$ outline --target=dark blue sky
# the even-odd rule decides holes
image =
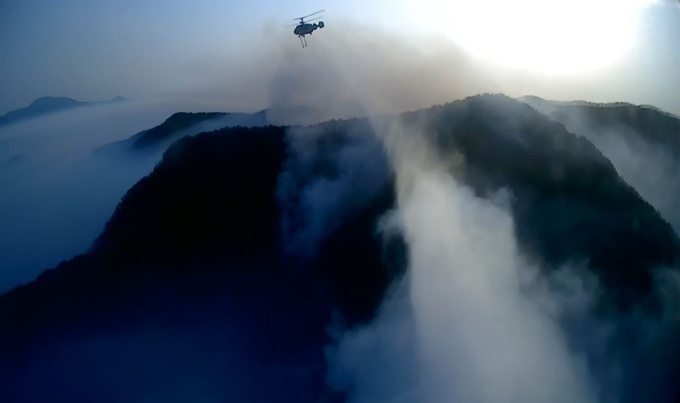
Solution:
[[[349,35],[354,34],[348,23],[393,32],[396,37],[420,41],[418,45],[425,52],[431,44],[424,35],[439,35],[488,65],[498,83],[498,90],[514,95],[533,93],[552,98],[584,98],[598,101],[615,100],[653,104],[680,114],[680,10],[676,1],[659,0],[636,11],[636,25],[623,18],[631,3],[650,2],[646,0],[594,0],[581,10],[574,5],[584,0],[569,1],[545,0],[541,4],[554,4],[553,8],[536,6],[529,0],[489,3],[476,10],[472,6],[481,2],[457,0],[359,1],[259,0],[1,0],[0,5],[0,114],[27,104],[39,96],[50,95],[68,96],[82,100],[105,100],[117,95],[136,98],[212,94],[217,91],[211,80],[218,80],[225,93],[250,93],[244,104],[253,109],[267,104],[266,84],[272,70],[254,70],[252,66],[274,65],[278,61],[262,59],[264,54],[285,44],[285,51],[298,52],[297,39],[283,26],[295,16],[326,8],[327,30],[313,39],[332,41],[333,35],[321,36],[330,30]],[[587,70],[588,63],[625,48],[615,61],[594,71]],[[368,59],[358,63],[373,63],[377,61]],[[571,37],[563,34],[572,27]],[[255,83],[249,91],[245,84]]]

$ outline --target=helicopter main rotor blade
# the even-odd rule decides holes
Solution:
[[[323,10],[321,10],[311,14],[301,17],[297,18],[294,19],[296,20],[303,19],[320,13],[325,11],[325,9]]]
[[[284,25],[284,27],[289,27],[298,26],[304,24],[301,22],[297,22],[299,23],[291,24]],[[323,17],[319,16],[321,17],[317,17],[303,21],[306,22],[304,23],[308,22],[320,20]]]

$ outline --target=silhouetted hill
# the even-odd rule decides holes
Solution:
[[[396,206],[393,172],[368,120],[333,121],[306,128],[227,128],[180,139],[165,152],[161,164],[129,190],[90,251],[43,273],[37,280],[0,296],[0,391],[0,400],[67,401],[125,401],[142,398],[171,398],[177,384],[213,400],[315,402],[326,392],[324,346],[328,343],[327,326],[342,323],[347,327],[371,321],[390,284],[405,272],[407,247],[398,235],[385,240],[376,229],[382,216]],[[503,96],[485,95],[401,116],[405,127],[432,137],[442,160],[451,162],[451,172],[483,197],[503,186],[512,192],[511,205],[521,250],[549,268],[584,258],[605,283],[603,301],[625,309],[637,303],[649,288],[650,274],[656,266],[675,264],[678,240],[668,224],[618,176],[610,162],[586,139],[577,137],[528,106]],[[197,117],[180,115],[172,124],[180,127]],[[458,152],[466,163],[456,166]]]
[[[228,127],[240,126],[247,127],[257,127],[267,125],[266,110],[254,114],[213,112],[190,113],[186,112],[175,113],[161,124],[153,128],[138,133],[127,139],[106,145],[97,150],[97,152],[105,152],[109,150],[144,150],[151,149],[156,150],[168,147],[174,141],[185,136],[190,136],[203,132],[216,130]]]
[[[4,123],[10,123],[39,116],[48,113],[72,108],[84,105],[86,103],[77,101],[66,97],[41,97],[32,102],[29,106],[10,112],[9,112],[2,117]]]
[[[206,121],[216,120],[227,115],[226,113],[185,113],[182,112],[174,114],[163,123],[149,130],[141,132],[131,138],[133,148],[142,148],[146,146],[153,145],[169,139],[174,135],[181,131]],[[196,129],[201,132],[206,130]]]
[[[482,195],[503,186],[509,186],[516,200],[513,205],[519,239],[542,260],[560,265],[572,259],[587,258],[593,266],[602,269],[607,281],[617,282],[621,281],[641,287],[649,284],[644,268],[650,265],[671,263],[675,258],[677,240],[669,224],[619,176],[611,163],[587,139],[568,133],[562,125],[541,117],[530,107],[506,97],[473,97],[466,102],[432,109],[426,113],[434,117],[429,124],[441,148],[462,151],[467,163],[459,175]],[[423,112],[416,112],[411,118],[424,119]]]
[[[587,123],[594,133],[618,130],[624,135],[628,129],[640,135],[652,144],[660,145],[672,151],[676,157],[680,159],[680,117],[674,115],[652,106],[644,105],[634,105],[626,103],[611,103],[599,104],[580,101],[576,102],[570,102],[548,101],[536,96],[519,98],[523,101],[557,121],[565,124],[577,118]]]
[[[33,118],[50,113],[89,105],[96,104],[96,103],[77,101],[73,99],[65,97],[59,97],[47,96],[36,99],[29,106],[13,111],[9,112],[3,116],[0,116],[0,125],[8,124],[27,119]],[[126,100],[118,95],[109,102],[120,102]]]
[[[621,176],[630,184],[651,204],[660,211],[662,215],[674,228],[676,232],[680,232],[680,211],[676,208],[680,202],[680,118],[650,106],[637,106],[623,103],[607,104],[596,104],[581,102],[562,102],[548,101],[535,97],[526,97],[521,99],[555,121],[564,125],[570,132],[588,139],[612,162]]]
[[[378,304],[385,281],[381,268],[381,245],[372,232],[376,218],[373,210],[384,211],[391,203],[391,195],[386,191],[365,211],[346,221],[336,236],[328,237],[329,252],[304,265],[280,256],[277,183],[286,154],[285,129],[272,127],[259,129],[228,129],[181,140],[166,152],[162,164],[129,191],[91,251],[44,273],[36,282],[3,295],[0,305],[0,320],[14,330],[0,337],[0,353],[3,363],[42,365],[49,360],[58,363],[62,349],[85,334],[95,339],[114,333],[145,333],[188,334],[195,361],[204,369],[209,366],[210,383],[222,387],[222,394],[243,392],[248,402],[256,395],[263,401],[311,401],[323,386],[323,351],[332,305],[343,304],[350,318],[365,319]],[[133,352],[143,361],[138,371],[157,371],[159,357],[152,352],[161,349],[167,356],[178,357],[161,343],[137,352],[137,342],[116,344],[115,348],[126,355]],[[236,387],[217,377],[226,361],[250,380]],[[73,388],[64,392],[23,389],[24,394],[45,402],[73,396]],[[95,393],[79,392],[75,395],[91,397],[107,395],[116,396],[116,387],[101,386]],[[41,359],[27,360],[20,345],[27,347],[40,343]],[[21,373],[33,379],[35,366],[9,376],[2,367],[0,378],[9,382]],[[309,274],[321,259],[330,263],[316,277]],[[250,362],[235,361],[230,354],[247,354]],[[236,352],[222,339],[212,335],[224,335],[239,348]],[[350,288],[338,289],[337,284],[351,285],[358,274],[363,279]],[[40,375],[50,380],[59,374],[49,371]],[[194,351],[199,339],[203,345],[198,353]],[[78,368],[70,367],[81,376],[88,376]],[[182,371],[181,378],[197,376]]]

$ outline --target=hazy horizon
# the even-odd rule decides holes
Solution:
[[[496,0],[483,10],[466,1],[439,2],[434,0],[396,4],[378,0],[365,4],[359,1],[283,2],[271,0],[254,3],[240,0],[183,2],[123,1],[83,1],[9,0],[0,5],[0,51],[6,60],[0,68],[0,115],[25,106],[41,96],[65,96],[81,101],[104,101],[117,96],[145,100],[173,99],[188,102],[209,101],[224,105],[223,110],[253,111],[272,106],[271,84],[291,57],[300,59],[309,70],[329,67],[319,56],[354,60],[360,69],[375,62],[377,46],[394,50],[381,56],[406,59],[416,75],[419,68],[425,77],[438,68],[442,80],[454,81],[462,69],[473,65],[474,75],[442,95],[421,98],[420,107],[484,92],[502,92],[512,96],[535,95],[548,99],[649,104],[680,115],[680,79],[680,7],[672,0],[628,0],[621,2],[601,0],[589,4],[577,0],[560,21],[554,14],[564,14],[565,3],[518,0],[509,9]],[[310,47],[302,49],[292,31],[293,17],[324,9],[325,28],[309,38]],[[413,65],[423,57],[435,62],[437,67]],[[535,9],[538,17],[527,17],[525,11]],[[309,91],[327,92],[328,88],[322,86]],[[556,31],[577,27],[567,35]],[[504,55],[500,46],[510,47]]]

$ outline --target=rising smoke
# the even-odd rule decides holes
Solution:
[[[524,259],[519,251],[506,191],[500,191],[492,200],[482,199],[452,177],[448,160],[445,166],[420,129],[382,120],[373,122],[398,182],[398,209],[384,220],[383,235],[398,233],[407,240],[410,255],[408,275],[390,291],[374,324],[356,329],[332,328],[337,342],[328,348],[329,386],[348,393],[352,402],[543,402],[547,401],[617,403],[652,394],[661,402],[671,389],[668,373],[678,373],[662,359],[648,361],[645,375],[638,365],[646,360],[651,349],[674,332],[666,327],[670,317],[658,321],[640,313],[595,315],[601,289],[587,266],[568,266],[548,275]],[[371,35],[361,36],[361,47],[352,35],[334,37],[328,30],[329,41],[317,41],[306,50],[315,61],[313,65],[287,48],[270,87],[272,119],[287,123],[313,123],[331,118],[345,118],[403,111],[462,97],[471,92],[483,92],[490,84],[488,75],[474,71],[466,57],[402,43],[394,49]],[[313,245],[334,229],[332,216],[348,213],[338,202],[326,202],[331,191],[340,199],[352,199],[345,181],[320,179],[287,195],[289,202],[303,200],[297,211],[309,225],[290,239],[305,239],[296,245]],[[382,155],[370,139],[353,145],[371,144],[362,151],[354,147],[343,162],[346,179],[355,177],[351,172],[371,172],[371,155]],[[303,155],[317,151],[313,133],[308,131],[294,141],[299,161],[314,160]],[[393,69],[385,76],[367,60],[388,60]],[[673,292],[665,292],[667,307],[675,305]],[[353,196],[371,195],[363,184]],[[448,63],[439,63],[444,55],[452,56]],[[289,173],[282,176],[286,182],[295,175]],[[288,189],[297,188],[290,180]]]
[[[555,321],[521,293],[524,262],[518,256],[511,217],[505,209],[489,201],[476,198],[469,189],[457,184],[453,178],[426,158],[433,153],[407,146],[398,138],[400,145],[392,148],[399,184],[398,189],[399,209],[391,220],[401,229],[408,243],[410,254],[406,291],[396,295],[397,300],[388,302],[389,309],[372,326],[344,337],[339,344],[336,360],[343,366],[341,372],[353,373],[355,382],[351,387],[352,401],[412,402],[417,401],[494,402],[594,401],[584,362],[571,355]],[[388,384],[390,379],[404,377],[404,372],[411,372],[407,388],[375,399],[375,383]],[[392,365],[382,365],[379,373],[367,373],[363,354],[356,354],[357,349],[378,349],[379,362],[390,361]],[[396,347],[402,338],[414,344],[404,349]],[[410,348],[408,362],[397,358]]]
[[[349,393],[351,402],[428,402],[439,401],[475,403],[526,402],[626,402],[653,389],[642,377],[638,366],[652,347],[668,332],[666,326],[673,318],[652,319],[640,313],[596,315],[595,310],[600,294],[599,285],[587,267],[570,266],[548,274],[526,261],[519,251],[508,203],[510,195],[505,189],[488,199],[478,198],[470,189],[457,182],[417,128],[383,124],[379,129],[397,176],[398,209],[385,218],[384,233],[400,232],[406,240],[409,250],[409,270],[404,281],[395,285],[374,323],[362,328],[335,332],[336,344],[329,348],[329,385]],[[658,283],[667,307],[672,308],[676,298],[665,280]],[[645,379],[663,375],[668,366],[648,363]],[[657,401],[663,401],[670,384],[654,388]]]
[[[342,133],[326,133],[315,127],[294,128],[288,131],[287,137],[289,156],[279,177],[277,196],[282,208],[281,227],[281,237],[284,241],[285,252],[293,256],[310,258],[315,256],[325,238],[336,230],[346,221],[363,210],[389,186],[389,165],[380,143],[366,127],[362,129],[350,124]]]

